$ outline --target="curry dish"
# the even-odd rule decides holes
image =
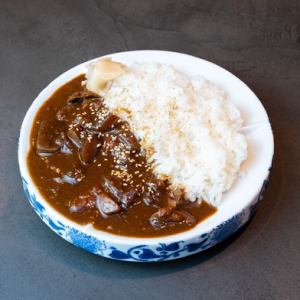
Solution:
[[[35,118],[31,134],[31,146],[27,161],[31,176],[40,192],[53,207],[71,220],[81,224],[93,224],[95,228],[119,235],[141,237],[153,237],[169,235],[188,230],[214,213],[217,209],[204,201],[198,202],[191,202],[185,199],[181,191],[170,191],[168,182],[157,178],[154,174],[144,155],[139,142],[131,131],[128,124],[109,112],[100,96],[86,90],[81,83],[84,79],[84,75],[80,75],[57,90],[40,109]]]

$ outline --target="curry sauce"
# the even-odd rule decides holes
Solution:
[[[141,237],[152,237],[168,235],[188,230],[214,213],[217,209],[203,201],[193,203],[184,198],[184,194],[181,190],[173,191],[168,182],[157,178],[154,174],[141,149],[139,142],[131,131],[128,124],[109,112],[100,96],[87,91],[81,84],[84,79],[84,75],[80,75],[60,88],[45,102],[36,115],[31,132],[31,146],[27,159],[27,163],[33,180],[41,193],[51,205],[69,219],[81,224],[93,224],[95,228],[119,235]]]

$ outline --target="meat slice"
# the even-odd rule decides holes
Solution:
[[[187,225],[191,225],[195,224],[196,220],[195,219],[192,215],[187,212],[183,210],[177,210],[171,207],[163,207],[165,208],[161,208],[155,213],[150,217],[150,223],[153,227],[160,228],[164,228],[168,226],[173,225],[177,223],[185,222]]]

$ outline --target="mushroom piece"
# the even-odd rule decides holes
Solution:
[[[44,121],[42,121],[40,125],[37,137],[36,147],[36,151],[38,155],[43,156],[47,156],[51,155],[59,150],[61,146],[60,144],[55,142],[56,141],[55,136],[52,132],[50,126]]]

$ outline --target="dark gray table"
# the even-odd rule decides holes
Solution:
[[[205,299],[300,299],[300,169],[299,165],[300,143],[300,1],[292,1],[173,1],[169,0],[143,1],[134,0],[118,1],[2,1],[0,3],[0,150],[0,299]],[[272,178],[262,206],[251,223],[233,237],[216,247],[201,254],[174,262],[145,265],[112,261],[91,255],[67,243],[50,231],[37,217],[26,200],[21,186],[16,155],[19,129],[26,110],[39,91],[60,73],[81,62],[108,53],[135,49],[161,49],[189,53],[212,61],[228,69],[245,81],[257,94],[269,113],[275,134],[276,151]]]

